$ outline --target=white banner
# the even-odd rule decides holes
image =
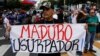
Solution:
[[[11,32],[10,35],[11,43],[13,52],[24,52],[39,53],[55,53],[59,52],[72,51],[74,50],[83,51],[84,47],[85,39],[86,31],[83,24],[35,24],[31,25],[20,25],[12,26]]]

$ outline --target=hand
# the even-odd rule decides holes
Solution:
[[[96,26],[99,24],[97,23],[89,23],[89,25]]]
[[[88,33],[88,24],[85,24],[85,28]]]
[[[94,23],[95,26],[99,25],[97,24],[99,23]]]
[[[9,32],[11,31],[11,27],[9,26],[8,25],[6,30]]]

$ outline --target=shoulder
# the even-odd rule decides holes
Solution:
[[[92,17],[88,14],[87,17],[88,18]]]
[[[96,15],[95,18],[98,18]]]

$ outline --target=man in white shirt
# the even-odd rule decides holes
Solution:
[[[3,22],[4,24],[4,28],[5,32],[4,37],[7,39],[9,39],[10,35],[11,26],[9,20],[5,17]]]

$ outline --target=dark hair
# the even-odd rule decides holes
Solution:
[[[84,16],[82,12],[79,12],[77,18],[76,17],[77,22],[81,21],[79,20],[82,19],[83,15]]]
[[[82,9],[86,8],[85,4],[84,6],[83,4],[82,6],[81,10]]]
[[[79,12],[77,18],[77,19],[81,19],[83,15],[81,12]]]

